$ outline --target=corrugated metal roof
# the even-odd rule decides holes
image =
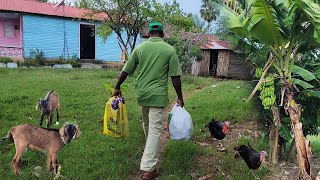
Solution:
[[[189,37],[191,37],[195,39],[198,45],[200,45],[200,48],[203,49],[211,49],[213,50],[226,49],[230,50],[231,48],[228,42],[219,40],[212,35],[208,34],[200,34],[188,32],[181,33],[182,35],[183,36],[191,38]],[[142,38],[148,38],[149,36],[149,34],[147,30],[147,27],[140,29],[140,34]],[[172,36],[172,33],[169,28],[171,27],[167,25],[165,27],[165,37],[168,37]]]
[[[196,40],[198,40],[201,44],[201,49],[231,49],[230,44],[229,46],[228,42],[219,40],[213,36],[209,34],[199,34],[195,36]]]
[[[12,11],[17,12],[23,12],[27,13],[38,14],[56,16],[64,17],[77,18],[84,18],[85,14],[88,13],[88,10],[74,7],[71,6],[61,5],[55,8],[56,4],[50,3],[41,2],[36,0],[0,0],[0,10]],[[93,19],[97,19],[99,18],[95,18]]]

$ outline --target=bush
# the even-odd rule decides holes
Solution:
[[[63,55],[59,56],[59,60],[58,61],[60,64],[69,63],[71,64],[73,68],[80,68],[81,66],[81,65],[78,61],[77,53],[76,55],[75,53],[71,56],[73,57],[64,58]]]
[[[44,52],[41,50],[37,49],[35,50],[31,49],[30,52],[29,58],[25,59],[26,60],[25,63],[26,66],[41,66],[45,65],[45,59]]]
[[[71,60],[70,63],[71,64],[73,68],[80,68],[81,67],[81,63],[80,63],[76,60]]]
[[[39,66],[39,63],[34,59],[26,58],[25,61],[21,62],[18,62],[19,67],[20,66],[24,66],[28,67],[33,66]]]
[[[1,63],[5,63],[12,62],[12,59],[8,57],[0,57],[0,61]]]

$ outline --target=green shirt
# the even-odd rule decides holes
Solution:
[[[168,82],[168,77],[174,76],[178,76],[182,75],[182,71],[179,62],[178,57],[174,48],[168,44],[163,41],[161,37],[151,37],[145,42],[137,46],[131,54],[128,61],[124,67],[123,71],[129,74],[133,74],[137,67],[138,75],[136,81],[136,87],[137,101],[140,106],[159,107],[164,107],[168,105],[168,92],[167,88]]]

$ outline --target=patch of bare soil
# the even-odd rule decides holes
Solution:
[[[292,163],[284,162],[282,163],[277,165],[274,167],[278,169],[273,175],[266,177],[266,179],[271,180],[275,179],[280,180],[291,180],[298,179],[299,169],[298,163]],[[313,155],[312,158],[312,169],[313,179],[315,179],[315,177],[318,173],[320,170],[320,159]]]
[[[221,141],[213,140],[210,136],[206,139],[196,142],[198,144],[204,148],[213,148],[217,150],[214,155],[205,156],[201,156],[197,158],[195,167],[192,168],[197,169],[192,172],[199,172],[191,174],[194,179],[198,178],[198,180],[208,180],[215,179],[214,177],[218,176],[223,176],[227,179],[232,179],[229,173],[223,170],[224,161],[220,158],[226,154],[232,154],[233,157],[234,152],[233,148],[238,145],[239,141],[242,137],[246,137],[251,139],[256,140],[261,136],[261,129],[256,122],[252,121],[248,122],[230,124],[228,135]]]
[[[197,159],[197,164],[194,168],[201,168],[200,174],[192,174],[192,177],[197,178],[200,180],[208,180],[213,179],[217,175],[221,175],[225,177],[225,179],[233,179],[230,175],[222,170],[223,162],[218,158],[222,155],[221,153],[234,153],[233,149],[238,143],[240,139],[244,136],[254,140],[254,141],[258,139],[262,134],[262,129],[256,122],[250,121],[252,122],[245,122],[241,123],[231,124],[228,134],[225,139],[223,139],[222,143],[224,147],[227,150],[219,152],[221,148],[219,144],[222,142],[214,141],[210,138],[197,142],[196,143],[205,148],[209,147],[212,148],[216,148],[218,153],[220,153],[215,156],[202,156]],[[297,163],[281,162],[275,165],[267,164],[267,166],[271,168],[272,174],[264,178],[270,180],[293,180],[298,179],[298,172],[299,168]],[[320,159],[313,155],[312,158],[312,175],[316,176],[320,170]]]

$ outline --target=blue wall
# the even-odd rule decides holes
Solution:
[[[79,33],[80,23],[85,22],[66,18],[65,19],[58,17],[44,16],[28,14],[23,16],[23,43],[24,57],[29,57],[31,48],[32,50],[39,49],[43,51],[46,58],[58,58],[64,54],[64,24],[66,31],[66,40],[65,57],[68,53],[70,57],[74,54],[79,58],[79,40]],[[96,35],[96,59],[106,61],[120,61],[121,50],[118,44],[117,36],[114,32],[107,40],[104,45],[100,36]]]

